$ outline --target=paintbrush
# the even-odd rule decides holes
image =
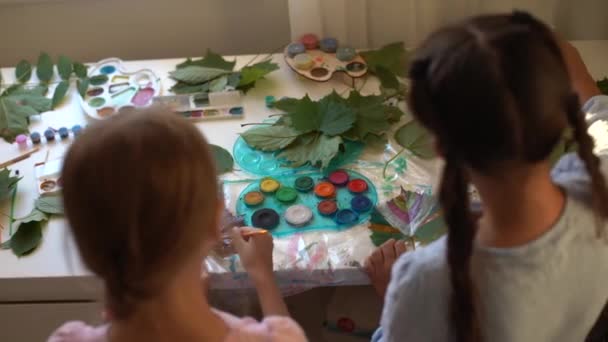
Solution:
[[[24,153],[14,158],[9,160],[2,163],[0,163],[0,168],[4,168],[9,166],[13,164],[28,158],[34,153],[38,151],[39,151],[39,147],[36,147],[31,150]]]
[[[259,229],[259,230],[246,231],[242,231],[241,234],[241,235],[243,238],[247,238],[255,235],[268,234],[268,231],[263,229]]]

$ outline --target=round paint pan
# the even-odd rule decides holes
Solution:
[[[304,193],[308,192],[313,189],[314,185],[314,181],[311,177],[305,176],[301,176],[303,177],[299,177],[296,179],[294,184],[296,189],[297,190]]]
[[[323,78],[325,77],[329,74],[329,70],[325,68],[321,67],[317,67],[310,70],[310,72],[311,76],[317,78]]]
[[[335,221],[340,225],[350,225],[355,223],[358,221],[359,217],[358,213],[350,209],[343,209],[336,212]]]
[[[365,64],[360,62],[355,61],[350,63],[349,62],[346,66],[346,69],[350,72],[359,72],[364,71],[367,67]]]
[[[289,187],[282,187],[277,190],[276,195],[277,200],[283,203],[291,203],[295,201],[297,199],[298,195],[297,191],[293,188]]]
[[[264,194],[262,192],[256,191],[252,191],[248,193],[242,198],[244,202],[247,206],[252,207],[257,206],[263,203],[265,198]]]
[[[257,228],[272,229],[276,227],[279,224],[280,220],[279,214],[275,210],[267,208],[263,208],[258,210],[254,212],[251,219],[253,226]]]
[[[260,182],[260,190],[264,193],[269,194],[274,193],[279,189],[280,185],[280,184],[276,179],[269,177],[265,177],[267,178],[263,178]]]
[[[357,195],[351,199],[351,205],[353,210],[359,213],[367,212],[368,211],[372,208],[373,204],[373,203],[367,196],[361,195]]]
[[[288,207],[285,212],[284,217],[287,223],[295,227],[301,227],[307,225],[311,221],[313,217],[313,213],[311,209],[304,205],[299,204]]]

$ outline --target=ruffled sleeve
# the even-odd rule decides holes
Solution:
[[[106,336],[108,328],[107,325],[95,327],[94,326],[90,326],[80,321],[72,321],[64,324],[52,333],[46,342],[107,342]]]

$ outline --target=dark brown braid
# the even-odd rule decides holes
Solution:
[[[577,94],[571,94],[567,99],[567,114],[568,120],[574,131],[574,137],[578,145],[578,154],[585,164],[588,174],[591,179],[592,199],[592,203],[596,216],[596,226],[598,237],[604,236],[603,220],[608,218],[608,193],[604,176],[601,173],[599,168],[600,164],[599,158],[593,153],[594,143],[587,130],[588,128],[584,118],[584,114],[581,111]]]

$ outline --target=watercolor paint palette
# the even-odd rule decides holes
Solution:
[[[62,189],[61,176],[61,172],[63,161],[63,159],[56,159],[49,161],[35,164],[34,169],[36,180],[38,192],[41,195],[53,193],[60,191]]]
[[[153,71],[148,69],[142,69],[134,71],[129,71],[124,68],[122,60],[115,58],[109,58],[101,61],[88,69],[89,85],[85,95],[81,100],[82,107],[89,116],[96,119],[104,119],[116,113],[121,109],[126,108],[146,107],[152,104],[153,97],[158,96],[160,92],[160,83],[159,79]]]
[[[227,91],[223,92],[215,92],[186,95],[158,96],[153,99],[153,103],[165,106],[191,120],[210,120],[233,119],[239,119],[244,117],[244,108],[242,104],[242,96],[240,91]]]
[[[359,78],[365,76],[368,70],[366,62],[353,48],[345,46],[341,47],[335,39],[331,38],[325,38],[320,40],[314,35],[309,34],[303,36],[300,41],[289,44],[284,51],[284,56],[287,64],[297,73],[309,79],[321,82],[327,81],[332,78],[335,73],[340,72],[344,73],[352,78]]]
[[[378,198],[376,189],[368,178],[357,172],[350,170],[337,170],[326,176],[320,173],[304,173],[285,176],[267,177],[249,184],[240,194],[236,206],[236,213],[243,216],[247,226],[257,226],[268,230],[275,236],[284,236],[308,231],[331,230],[337,231],[346,229],[369,220],[373,208],[377,203]],[[268,220],[275,220],[266,225]]]

